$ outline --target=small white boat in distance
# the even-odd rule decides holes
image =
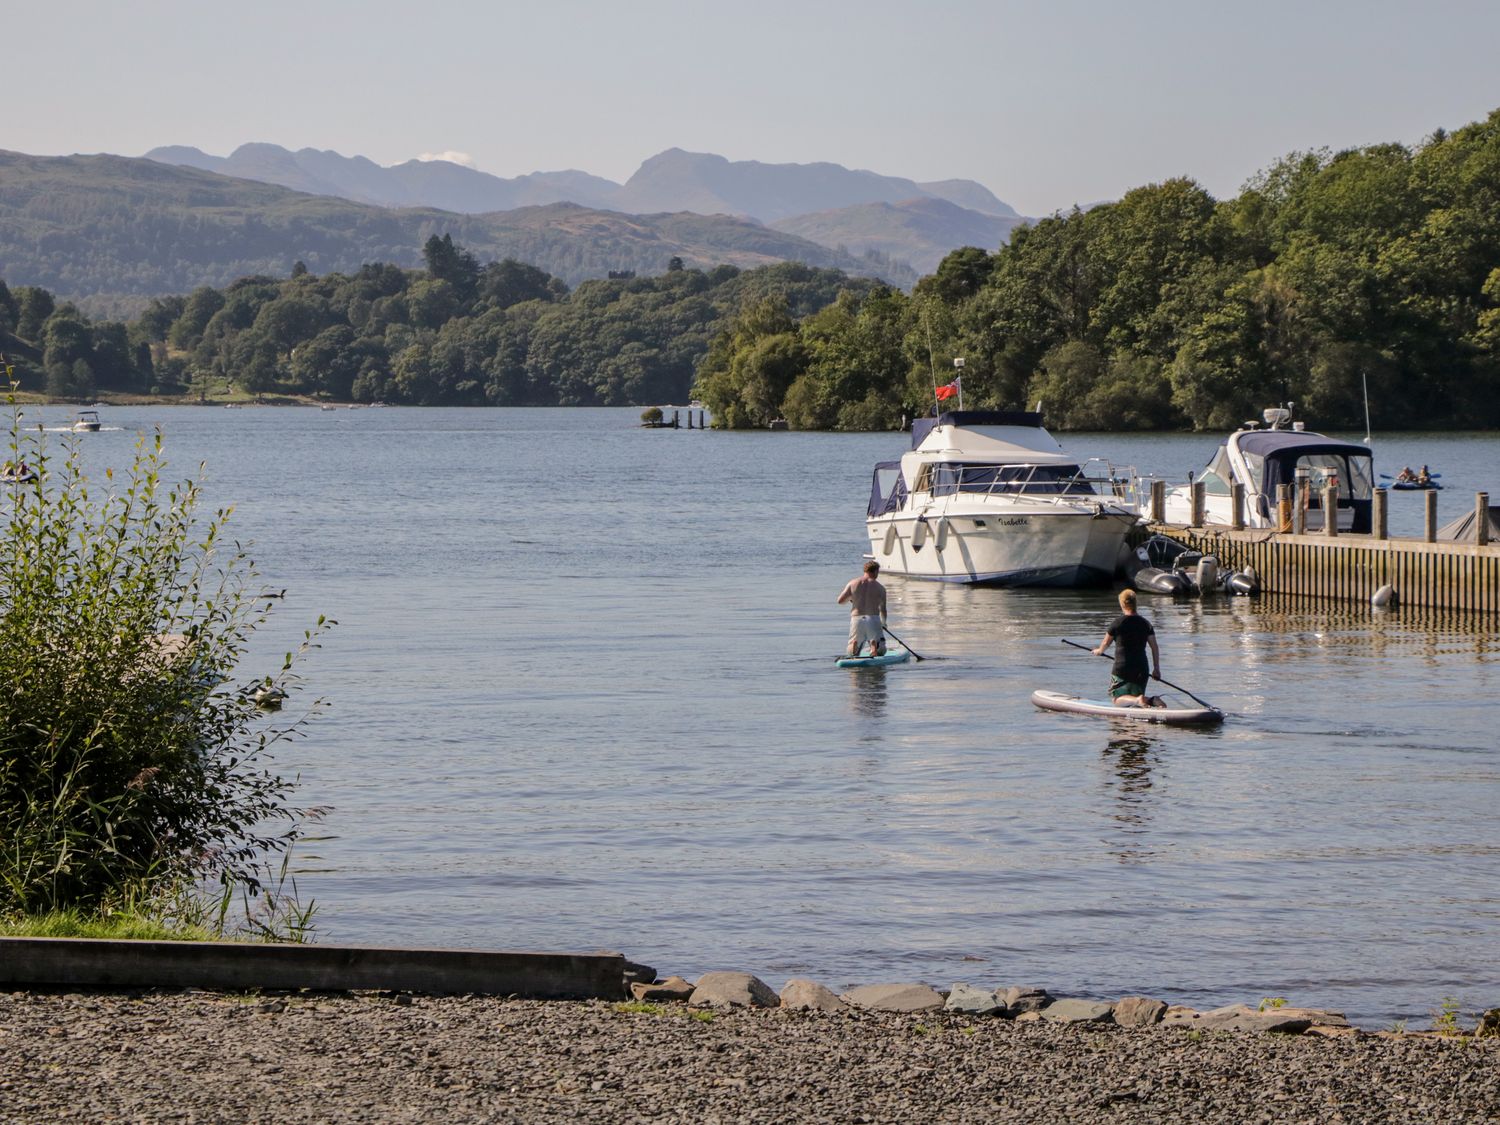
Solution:
[[[101,423],[97,410],[80,410],[71,427],[72,432],[98,432],[101,428]]]
[[[1040,413],[1019,411],[955,411],[913,421],[911,450],[898,461],[877,463],[866,521],[872,556],[886,573],[948,582],[1016,586],[1078,586],[1109,582],[1120,562],[1125,535],[1139,520],[1138,510],[1128,502],[1128,483],[1103,462],[1082,462],[1065,451],[1042,426]]]
[[[1306,526],[1310,531],[1324,528],[1323,498],[1326,485],[1336,482],[1339,531],[1370,532],[1374,478],[1371,448],[1306,430],[1301,422],[1292,422],[1292,403],[1263,411],[1264,426],[1253,420],[1225,439],[1206,468],[1193,478],[1205,485],[1203,522],[1214,525],[1232,526],[1232,484],[1245,486],[1244,523],[1247,528],[1274,528],[1280,525],[1276,509],[1278,485],[1291,484],[1295,498],[1298,480],[1307,482]],[[1168,523],[1186,526],[1192,522],[1192,490],[1186,485],[1167,490],[1165,516]]]

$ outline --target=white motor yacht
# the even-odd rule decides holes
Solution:
[[[1220,445],[1209,465],[1193,478],[1205,485],[1204,523],[1231,526],[1233,521],[1231,488],[1235,482],[1245,486],[1244,525],[1249,528],[1278,528],[1277,491],[1280,484],[1292,485],[1295,497],[1298,481],[1305,482],[1306,528],[1317,531],[1325,526],[1322,507],[1325,488],[1330,482],[1337,485],[1338,528],[1342,531],[1367,532],[1371,529],[1371,504],[1374,484],[1373,457],[1368,447],[1306,430],[1301,422],[1292,422],[1292,403],[1263,411],[1264,424],[1251,420]],[[1192,490],[1185,485],[1167,491],[1165,516],[1168,523],[1186,525],[1192,521]]]
[[[886,573],[950,582],[1021,586],[1075,586],[1107,582],[1118,568],[1125,536],[1140,517],[1125,495],[1126,484],[1100,463],[1102,473],[1090,477],[1078,459],[1068,454],[1042,426],[1040,413],[1017,411],[955,411],[913,421],[911,450],[899,460],[876,465],[867,521],[872,556]]]

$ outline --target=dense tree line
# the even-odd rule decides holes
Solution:
[[[1011,407],[1042,402],[1051,423],[1063,429],[1230,428],[1275,402],[1291,399],[1319,427],[1362,427],[1365,380],[1375,426],[1500,426],[1500,109],[1486,120],[1409,148],[1394,143],[1341,152],[1294,153],[1254,178],[1236,198],[1218,202],[1191,180],[1178,179],[1133,190],[1115,203],[1058,215],[1018,229],[1000,251],[956,250],[909,295],[883,288],[841,295],[832,305],[799,318],[773,298],[746,309],[711,343],[696,386],[722,426],[755,426],[781,415],[800,428],[895,426],[903,414],[931,409],[934,383],[948,382],[950,356],[964,356],[965,405]]]
[[[100,391],[182,394],[226,382],[249,394],[310,394],[335,399],[427,405],[622,405],[682,401],[688,394],[697,363],[720,327],[743,306],[774,297],[792,313],[806,315],[832,302],[841,291],[862,292],[872,283],[788,262],[746,271],[728,265],[701,272],[674,259],[664,275],[583,282],[573,290],[537,267],[510,260],[482,264],[447,234],[428,238],[421,271],[371,263],[352,273],[315,276],[299,263],[288,278],[246,276],[222,289],[204,285],[185,295],[154,299],[133,322],[94,321],[39,287],[0,288],[0,350],[10,351],[21,385],[60,397],[87,398]]]

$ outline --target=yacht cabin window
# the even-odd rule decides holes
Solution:
[[[929,492],[934,496],[975,493],[1002,495],[1023,495],[1094,494],[1096,489],[1083,476],[1078,465],[1011,465],[944,463],[927,463],[921,467],[913,492]]]

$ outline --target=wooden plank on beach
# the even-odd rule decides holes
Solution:
[[[381,990],[438,994],[469,993],[544,999],[619,998],[625,994],[625,959],[618,953],[589,954],[387,947],[23,937],[0,939],[0,984],[15,986],[49,985],[76,988],[198,988],[242,990],[259,988],[326,991]]]

